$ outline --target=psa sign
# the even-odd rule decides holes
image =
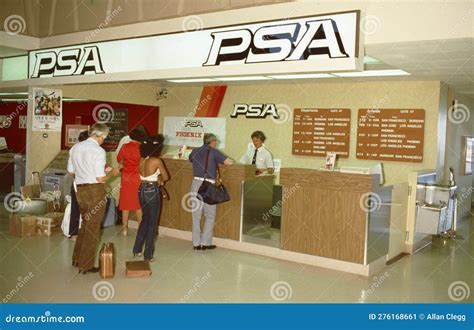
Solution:
[[[304,24],[295,22],[288,24],[274,23],[260,27],[254,31],[244,28],[233,30],[211,33],[213,40],[208,59],[203,66],[215,66],[227,61],[237,61],[242,60],[246,63],[277,62],[284,61],[297,61],[306,60],[315,55],[325,55],[329,58],[345,58],[350,57],[345,50],[344,43],[339,33],[337,22],[332,19],[309,19]]]
[[[230,117],[233,118],[237,118],[240,114],[248,118],[265,118],[269,115],[276,119],[280,119],[278,114],[276,104],[234,104],[234,109]]]
[[[123,79],[134,79],[146,71],[146,79],[172,80],[176,79],[246,75],[269,75],[326,72],[338,72],[363,70],[363,42],[359,27],[361,11],[355,10],[337,13],[308,15],[304,17],[284,17],[267,21],[217,27],[188,32],[177,31],[173,33],[116,40],[111,40],[80,45],[30,51],[28,56],[29,78],[57,77],[77,77],[79,82],[84,75],[88,75],[88,82],[101,81],[90,77],[100,74],[126,73]]]
[[[104,73],[99,50],[97,46],[87,46],[85,47],[72,48],[61,50],[54,50],[39,52],[35,54],[36,58],[35,64],[30,78],[67,76],[76,75],[82,75],[90,73],[95,74],[99,74]]]

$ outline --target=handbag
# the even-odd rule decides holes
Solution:
[[[208,149],[206,158],[205,169],[204,180],[202,184],[199,189],[198,193],[201,197],[204,203],[214,205],[226,202],[230,200],[230,197],[226,188],[216,179],[217,184],[207,181],[207,171],[210,151]],[[219,169],[217,165],[218,176],[220,179]]]

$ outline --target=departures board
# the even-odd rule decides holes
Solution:
[[[350,137],[351,109],[328,109],[310,108],[308,109],[295,109],[293,116],[293,133],[292,154],[297,155],[316,156],[325,157],[328,152],[335,152],[341,158],[345,158],[349,157]]]

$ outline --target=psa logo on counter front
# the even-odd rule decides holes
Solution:
[[[203,125],[203,124],[201,120],[193,120],[189,119],[187,120],[186,121],[184,127],[201,127],[202,129]]]
[[[252,31],[247,28],[214,32],[211,33],[213,41],[207,60],[202,66],[218,66],[225,62],[238,61],[246,63],[293,61],[307,60],[313,56],[321,55],[331,58],[348,58],[349,56],[346,51],[335,20],[329,19],[313,20],[305,21],[305,24],[295,23],[283,24],[279,22],[264,26]]]
[[[97,46],[87,46],[85,47],[71,48],[58,51],[54,50],[39,52],[34,55],[36,57],[32,73],[31,78],[52,77],[78,75],[84,75],[89,73],[98,74],[106,73],[103,68],[99,50]]]

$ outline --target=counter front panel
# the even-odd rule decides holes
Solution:
[[[280,176],[280,183],[284,186],[283,199],[282,222],[282,249],[325,257],[355,263],[364,264],[366,251],[367,211],[364,207],[364,198],[377,187],[378,175],[365,175],[292,168],[282,168]]]
[[[160,226],[187,231],[192,231],[192,202],[190,193],[191,185],[193,178],[192,169],[192,165],[189,161],[176,159],[164,158],[165,164],[170,174],[170,181],[165,185],[170,197],[170,201],[163,201],[163,206],[160,221]],[[241,206],[242,181],[254,177],[255,171],[255,166],[239,165],[233,165],[229,167],[220,166],[220,172],[223,179],[223,183],[228,190],[231,197],[230,201],[217,206],[216,222],[214,229],[214,237],[225,238],[235,240],[240,240]],[[204,221],[204,214],[201,220]]]

